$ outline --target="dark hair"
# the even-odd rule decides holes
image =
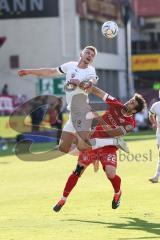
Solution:
[[[147,105],[145,100],[142,95],[141,95],[137,93],[135,93],[134,96],[135,99],[138,103],[138,105],[135,109],[137,113],[142,111]]]

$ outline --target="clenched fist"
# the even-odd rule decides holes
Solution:
[[[19,70],[18,73],[19,76],[24,76],[29,74],[30,73],[26,70],[22,69],[23,70]]]

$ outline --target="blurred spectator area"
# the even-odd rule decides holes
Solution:
[[[27,99],[26,95],[17,96],[13,95],[2,95],[1,93],[0,98],[0,136],[4,138],[14,138],[19,134],[26,132],[31,132],[36,129],[36,130],[41,131],[47,131],[54,130],[54,126],[51,126],[50,117],[48,113],[50,106],[55,104],[55,100],[57,100],[57,97],[44,95],[36,97],[32,99]],[[66,122],[68,118],[68,114],[64,114],[64,122]],[[62,105],[61,111],[64,112],[64,108]],[[40,116],[37,115],[40,114]],[[38,118],[38,123],[37,121]]]
[[[27,96],[25,95],[18,96],[14,95],[2,94],[0,94],[0,116],[6,116],[11,114],[15,108],[22,104],[27,100]],[[21,114],[20,112],[19,114]]]
[[[150,125],[148,117],[148,109],[146,108],[145,107],[144,111],[140,112],[135,115],[136,124],[136,128],[134,130],[135,132],[143,130],[147,130],[150,129],[151,126]]]

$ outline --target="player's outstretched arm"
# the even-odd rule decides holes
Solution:
[[[105,99],[106,95],[110,95],[101,89],[97,87],[93,86],[87,90],[88,92],[93,94],[102,99],[103,101]]]
[[[47,77],[58,76],[62,74],[55,68],[41,68],[39,69],[23,69],[18,71],[18,75],[20,76],[24,76],[31,75],[41,77]]]

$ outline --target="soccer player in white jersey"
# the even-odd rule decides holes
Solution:
[[[91,65],[93,61],[93,60],[97,53],[97,49],[95,47],[91,46],[86,46],[82,51],[80,54],[80,58],[79,62],[68,62],[58,67],[54,68],[50,68],[30,69],[23,69],[18,71],[18,75],[21,76],[32,75],[40,77],[51,77],[58,76],[64,74],[66,74],[65,90],[66,94],[66,101],[68,105],[68,110],[71,111],[71,105],[73,96],[79,94],[87,99],[87,93],[86,93],[81,89],[75,85],[74,84],[70,84],[70,80],[77,79],[80,81],[87,81],[89,86],[94,83],[94,85],[97,81],[97,78],[95,68]],[[72,120],[71,114],[70,113],[68,122],[65,125],[63,129],[61,137],[59,147],[59,151],[67,153],[71,150],[70,149],[72,143],[75,138],[75,133],[76,131],[73,125]],[[80,112],[78,108],[76,112]],[[81,104],[78,105],[81,106]]]
[[[92,120],[86,122],[86,114],[91,111],[90,106],[88,103],[88,93],[75,84],[74,84],[77,80],[85,84],[85,89],[90,87],[97,82],[97,77],[96,73],[95,68],[91,65],[97,53],[97,49],[92,46],[87,46],[81,51],[80,58],[79,62],[68,62],[58,67],[54,68],[27,69],[23,69],[18,71],[18,75],[21,76],[32,75],[40,77],[52,77],[61,75],[66,74],[65,90],[66,92],[66,99],[68,106],[68,110],[70,111],[69,118],[63,129],[60,141],[59,148],[61,152],[67,153],[71,150],[71,146],[73,142],[77,141],[76,145],[77,144],[80,150],[87,148],[89,143],[89,128],[90,130]],[[119,141],[114,141],[115,145],[119,145]],[[108,144],[106,140],[106,145],[110,145],[110,141]]]
[[[151,107],[149,111],[149,119],[151,123],[153,128],[156,128],[157,148],[158,146],[158,158],[159,158],[157,163],[157,167],[155,176],[149,179],[152,183],[157,183],[160,176],[160,101],[156,102],[155,102]]]

